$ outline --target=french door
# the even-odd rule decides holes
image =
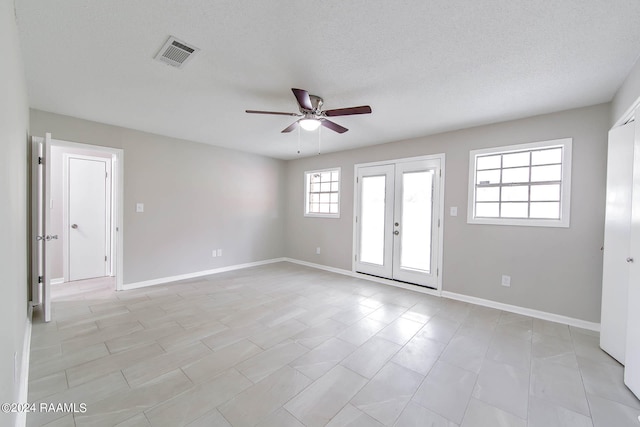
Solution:
[[[356,168],[356,246],[355,271],[395,280],[436,288],[438,284],[439,241],[440,237],[441,157],[401,161],[369,166],[363,165]]]

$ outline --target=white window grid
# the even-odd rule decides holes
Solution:
[[[534,219],[554,219],[559,220],[561,215],[562,185],[562,146],[556,146],[547,148],[495,153],[476,156],[476,175],[475,179],[476,193],[475,201],[477,213],[479,211],[478,206],[485,204],[496,204],[498,210],[497,215],[491,215],[483,216],[476,214],[476,218],[504,218],[519,219],[523,218]],[[559,179],[554,180],[532,180],[532,170],[557,166]],[[557,204],[556,215],[550,216],[540,216],[532,215],[531,208],[532,202],[534,205],[543,203],[550,204]],[[532,197],[532,191],[543,186],[550,187],[558,186],[557,197],[547,198]],[[513,204],[526,206],[526,215],[515,216],[503,215],[504,204]],[[526,180],[504,182],[504,171],[520,171],[527,168]],[[522,154],[528,157],[527,162],[512,166],[504,166],[504,157],[515,154]],[[509,188],[527,188],[526,197],[516,201],[505,196],[505,190]],[[537,162],[533,159],[534,153],[543,155],[554,151],[559,151],[559,160],[555,162]],[[498,197],[493,200],[478,200],[478,189],[496,188]],[[498,172],[499,178],[497,184],[478,180],[478,174],[484,172]],[[495,168],[482,168],[479,164],[482,158],[499,157],[500,165]]]
[[[306,181],[305,204],[305,216],[335,217],[339,217],[339,204],[340,168],[333,169],[305,172]]]
[[[467,222],[471,224],[506,225],[544,227],[570,227],[570,210],[572,138],[563,138],[554,140],[475,150],[470,151],[469,172],[469,192],[467,216]],[[546,161],[541,161],[547,154],[555,151],[555,158],[547,156]],[[521,162],[514,164],[513,160],[518,157]],[[549,174],[549,169],[554,169],[555,174]],[[510,155],[510,163],[504,160]],[[494,164],[487,165],[489,158]],[[522,161],[526,157],[526,162]]]

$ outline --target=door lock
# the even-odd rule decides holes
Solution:
[[[627,263],[632,263],[634,262],[634,258],[630,257],[629,256],[626,260]]]
[[[73,224],[72,223],[71,228],[76,229],[78,228],[78,225],[77,224]]]
[[[45,238],[46,241],[55,240],[59,239],[58,238],[58,235],[46,235]]]
[[[395,230],[394,233],[394,235],[399,235],[399,231],[397,230]]]

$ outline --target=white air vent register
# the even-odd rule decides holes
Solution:
[[[199,49],[175,38],[171,35],[155,57],[154,59],[177,68],[182,68],[184,65]]]

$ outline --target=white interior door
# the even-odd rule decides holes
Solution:
[[[32,274],[31,301],[34,306],[39,306],[42,302],[42,295],[43,259],[44,233],[43,204],[44,200],[42,156],[43,158],[43,143],[42,138],[32,137],[32,169],[31,173],[32,179],[32,213],[31,234],[33,239],[31,243],[32,258]]]
[[[437,288],[439,241],[440,159],[404,161],[389,164],[357,167],[356,203],[357,207],[356,222],[356,248],[355,271],[385,278]]]
[[[108,223],[107,189],[108,183],[108,163],[106,159],[92,158],[85,156],[68,156],[68,241],[69,281],[107,276],[108,234],[109,230]]]
[[[640,329],[637,325],[640,325],[640,284],[640,130],[639,109],[635,114],[634,160],[633,171],[633,186],[630,243],[630,248],[627,260],[629,267],[628,310],[627,325],[628,323],[626,344],[624,382],[636,396],[640,398]]]
[[[42,286],[41,290],[43,315],[45,322],[49,322],[52,318],[51,307],[51,257],[47,257],[48,247],[47,243],[53,240],[58,239],[58,235],[51,234],[53,231],[51,217],[46,207],[51,206],[52,193],[51,190],[51,170],[48,163],[51,158],[51,133],[46,133],[44,141],[44,145],[42,149],[42,161],[40,162],[42,166],[43,187],[43,200],[40,205],[44,227],[42,251]]]
[[[625,350],[626,344],[628,291],[629,283],[629,265],[626,261],[628,254],[630,242],[633,174],[633,162],[635,123],[631,123],[612,129],[609,133],[608,144],[606,208],[603,262],[602,298],[600,347],[621,363],[625,364]]]

